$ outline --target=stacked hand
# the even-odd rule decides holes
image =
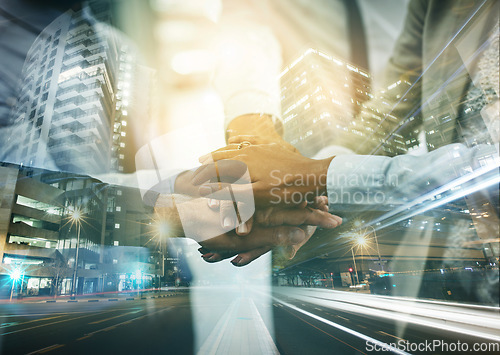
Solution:
[[[195,238],[202,246],[199,250],[206,262],[214,262],[233,257],[232,263],[237,266],[244,266],[277,246],[287,258],[293,258],[298,249],[308,241],[318,226],[324,228],[335,228],[343,222],[339,217],[329,214],[326,197],[322,196],[326,182],[326,174],[322,175],[331,160],[317,161],[303,157],[292,146],[280,139],[251,136],[238,136],[230,138],[227,146],[201,158],[203,166],[193,173],[185,174],[180,181],[185,190],[196,196],[208,196],[207,205],[214,215],[210,217],[213,226],[214,221],[218,221],[217,228],[223,228],[223,233],[213,238],[213,230],[200,220],[201,213],[192,216],[196,225],[201,226]],[[256,209],[255,214],[247,220],[242,221],[237,211],[245,207],[234,200],[234,195],[255,201]],[[189,211],[199,211],[199,209],[190,207]],[[240,182],[235,185],[234,180]]]
[[[319,160],[309,159],[290,149],[285,145],[253,136],[238,136],[229,140],[229,145],[225,147],[200,158],[202,165],[192,176],[192,185],[199,185],[199,195],[204,196],[210,195],[214,198],[224,198],[224,191],[230,184],[226,183],[213,183],[213,179],[222,177],[239,178],[244,174],[248,172],[250,179],[247,184],[232,184],[233,191],[241,196],[253,195],[257,206],[272,206],[299,205],[306,201],[312,202],[315,197],[323,195],[326,191],[326,175],[331,159]]]
[[[220,236],[199,243],[203,246],[199,250],[206,262],[215,262],[236,256],[231,262],[236,266],[244,266],[271,250],[278,247],[287,259],[293,258],[298,250],[306,243],[313,234],[317,227],[332,229],[343,223],[340,217],[329,214],[327,210],[326,198],[318,198],[313,208],[304,204],[296,208],[291,209],[272,207],[256,211],[253,217],[245,223],[242,234],[240,227],[233,231]]]
[[[224,222],[229,214],[230,209],[223,207],[227,202],[223,201],[215,202],[209,199],[197,198],[184,201],[177,201],[174,207],[171,196],[163,195],[158,199],[155,209],[156,219],[160,222],[167,222],[172,230],[196,240],[201,246],[202,257],[208,262],[214,262],[236,256],[231,262],[236,266],[244,266],[274,248],[279,247],[284,250],[287,258],[292,258],[298,249],[309,240],[317,226],[324,228],[334,228],[341,224],[342,220],[338,217],[328,213],[325,199],[321,198],[316,201],[314,208],[308,206],[304,204],[298,208],[288,209],[274,207],[256,211],[253,217],[236,227]],[[245,228],[241,228],[244,223]]]

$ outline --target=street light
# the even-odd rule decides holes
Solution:
[[[79,252],[81,225],[82,213],[80,209],[74,209],[71,214],[70,218],[72,222],[77,224],[77,240],[76,245],[75,260],[73,278],[71,293],[71,297],[70,297],[73,301],[76,297],[76,288],[77,272]]]
[[[383,264],[382,266],[382,261],[379,246],[378,239],[375,228],[371,225],[366,225],[367,228],[368,226],[372,230],[376,246],[379,260],[379,265],[381,269],[381,271],[384,271]],[[358,228],[359,228],[362,226],[362,222],[358,220],[357,219],[354,223],[354,226]],[[366,231],[362,233],[364,234],[362,235],[367,235]],[[365,242],[362,246],[366,245],[366,239]],[[360,238],[364,238],[364,236],[363,237]]]
[[[358,275],[356,262],[354,254],[354,247],[357,246],[359,250],[359,248],[367,245],[367,241],[364,235],[359,235],[358,233],[353,239],[354,244],[352,248],[351,249],[352,256],[354,265],[354,269],[356,278],[356,283],[358,286],[359,282],[359,277]]]
[[[10,302],[12,301],[13,293],[15,285],[19,280],[22,276],[22,273],[20,269],[17,268],[13,270],[10,276],[12,280],[12,284],[10,296]]]

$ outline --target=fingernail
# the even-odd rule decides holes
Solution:
[[[232,261],[231,259],[231,263],[236,266],[237,265],[239,264],[242,259],[242,257],[240,256],[236,256]]]
[[[216,259],[217,259],[215,255],[213,255],[207,259],[205,260],[212,261],[216,261]]]
[[[210,258],[215,254],[213,253],[205,253],[207,254],[203,254],[201,257],[205,259]]]
[[[232,221],[230,217],[225,217],[223,221],[223,227],[226,228],[231,227],[232,225]]]
[[[303,241],[305,234],[301,229],[297,229],[293,231],[290,236],[290,242],[293,244],[297,244]]]
[[[201,247],[197,250],[202,254],[205,254],[210,252],[207,248]]]
[[[208,202],[209,207],[213,208],[217,207],[219,202],[218,201],[218,200],[213,199],[209,199]]]
[[[247,233],[248,229],[246,225],[246,223],[245,223],[241,224],[241,225],[237,227],[237,232],[243,234]]]
[[[212,193],[212,189],[208,186],[204,185],[199,187],[199,193],[202,195],[207,195]]]

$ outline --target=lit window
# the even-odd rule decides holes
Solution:
[[[114,241],[113,244],[115,246],[119,246],[119,241]]]
[[[120,228],[120,224],[118,223],[115,224],[115,229],[119,229]]]
[[[117,206],[116,209],[117,212],[120,212],[121,210],[121,206]]]

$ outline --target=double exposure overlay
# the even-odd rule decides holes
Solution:
[[[313,0],[89,0],[0,0],[0,354],[46,353],[287,354],[396,354],[500,353],[500,313],[499,148],[500,126],[499,2],[495,0]]]

